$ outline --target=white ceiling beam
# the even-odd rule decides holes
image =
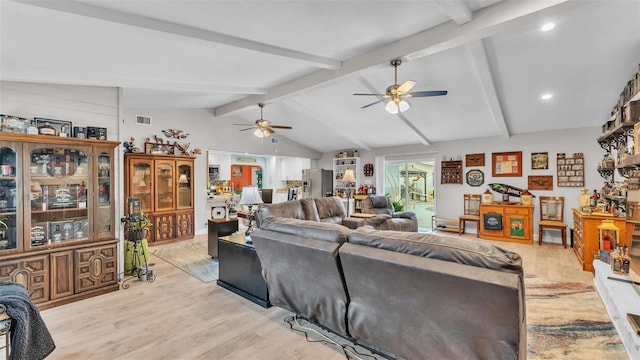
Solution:
[[[248,87],[234,86],[204,82],[187,82],[167,81],[160,79],[153,79],[127,78],[106,77],[98,75],[90,76],[83,76],[81,80],[76,79],[69,81],[74,77],[63,74],[52,75],[46,72],[39,74],[32,71],[10,70],[11,76],[3,76],[3,80],[7,81],[26,82],[33,82],[33,79],[37,79],[37,82],[42,83],[69,85],[103,86],[110,87],[125,87],[129,88],[185,91],[218,93],[223,94],[266,94],[268,89],[256,87]]]
[[[474,13],[474,20],[459,26],[453,22],[448,22],[386,45],[372,51],[343,62],[341,68],[334,70],[320,70],[293,80],[270,89],[267,95],[249,96],[213,109],[216,117],[244,111],[248,107],[260,102],[273,102],[318,87],[334,82],[358,76],[370,68],[389,63],[390,60],[400,57],[411,60],[463,45],[467,43],[487,37],[543,19],[551,13],[555,13],[579,6],[579,0],[550,0],[546,1],[503,1]]]
[[[69,0],[10,0],[15,2],[86,17],[160,32],[177,36],[200,40],[209,43],[222,44],[302,61],[322,69],[338,69],[342,65],[340,60],[323,57],[285,48],[223,34],[198,28],[142,16],[109,9],[85,3]]]
[[[510,133],[503,115],[502,109],[499,97],[497,92],[487,56],[482,40],[478,40],[466,45],[475,68],[475,73],[479,81],[483,88],[483,94],[495,122],[496,128],[499,134],[503,136],[510,137]]]
[[[466,23],[472,20],[472,13],[465,3],[460,0],[433,0],[434,4],[440,8],[444,13],[459,25]]]

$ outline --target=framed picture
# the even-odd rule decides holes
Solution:
[[[506,152],[492,153],[492,177],[518,177],[522,176],[522,154],[521,150],[516,152]]]
[[[466,154],[465,157],[465,166],[468,167],[485,166],[485,154],[483,153],[480,153],[476,154]]]
[[[242,166],[235,165],[231,167],[232,177],[242,177]]]
[[[484,181],[484,174],[481,170],[475,169],[471,169],[473,170],[469,170],[466,174],[466,183],[471,186],[475,187],[483,185]]]
[[[553,175],[544,175],[542,176],[528,176],[528,190],[553,190]]]
[[[544,170],[548,169],[548,152],[535,152],[531,154],[531,166],[532,170]]]
[[[70,137],[72,129],[73,129],[71,121],[57,120],[53,119],[41,118],[33,118],[36,122],[36,127],[39,128],[47,123],[56,130],[56,136]]]
[[[174,153],[174,144],[154,143],[145,142],[145,153],[150,154],[154,154],[173,155]]]

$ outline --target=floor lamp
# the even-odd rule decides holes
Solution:
[[[347,168],[342,179],[343,183],[344,183],[345,187],[349,187],[350,183],[355,183],[356,181],[353,169],[349,168]],[[347,194],[347,207],[346,212],[347,218],[349,215],[350,199],[352,195],[352,190],[349,190]]]
[[[261,196],[257,187],[243,187],[239,204],[242,205],[247,205],[248,208],[247,217],[249,224],[244,236],[248,236],[247,237],[251,235],[252,229],[253,214],[252,207],[255,205],[263,203]]]

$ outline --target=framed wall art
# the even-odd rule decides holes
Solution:
[[[535,176],[530,175],[528,178],[528,190],[553,190],[553,175],[549,175]]]
[[[492,153],[492,177],[518,177],[522,176],[522,151],[517,151],[515,152],[506,152]]]
[[[481,170],[475,169],[471,169],[473,170],[469,170],[466,174],[466,183],[470,186],[476,187],[484,184],[484,174]]]
[[[483,153],[478,153],[476,154],[466,154],[465,157],[465,165],[466,167],[470,167],[485,166],[485,154]]]
[[[531,154],[531,169],[534,170],[544,170],[548,169],[548,152],[534,152],[532,153]]]
[[[563,153],[557,153],[557,187],[584,187],[584,153],[574,153],[572,157],[568,157]]]

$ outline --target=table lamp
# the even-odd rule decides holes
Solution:
[[[353,169],[349,168],[347,168],[343,176],[342,180],[344,184],[345,187],[350,187],[350,183],[354,183],[357,182],[356,181]],[[346,194],[347,192],[347,216],[349,216],[350,199],[352,194],[350,189],[349,192],[345,191]],[[355,188],[355,183],[354,185]]]
[[[255,205],[263,203],[259,191],[257,187],[243,187],[239,204],[248,206],[247,218],[249,222],[248,227],[245,233],[246,236],[250,236],[252,231],[252,226],[253,214],[252,209],[253,205]]]

